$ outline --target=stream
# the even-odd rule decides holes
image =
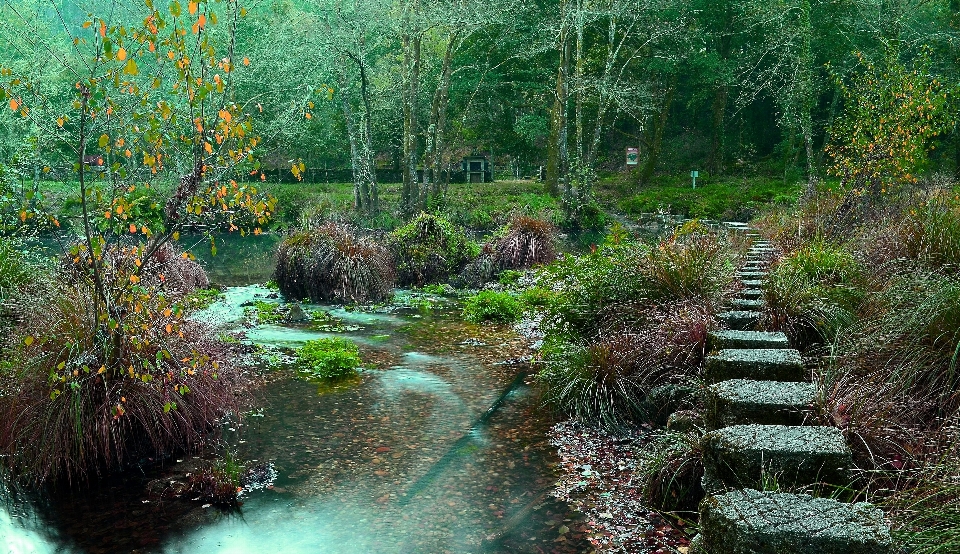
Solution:
[[[0,507],[0,547],[11,553],[262,553],[408,553],[583,552],[591,549],[583,537],[574,532],[576,516],[549,495],[556,480],[556,455],[544,435],[555,419],[543,405],[524,358],[530,354],[525,341],[508,325],[474,325],[461,319],[456,299],[398,291],[399,305],[368,311],[351,311],[338,306],[304,305],[305,311],[326,311],[336,324],[317,331],[305,325],[249,325],[243,305],[255,301],[282,303],[275,292],[257,284],[270,278],[275,237],[252,237],[219,245],[216,259],[197,248],[213,282],[226,286],[222,298],[200,315],[227,332],[242,331],[247,342],[262,347],[275,366],[254,394],[253,410],[225,423],[223,440],[249,464],[269,463],[277,475],[267,488],[248,492],[237,510],[225,510],[186,498],[164,499],[147,491],[176,478],[199,460],[181,458],[104,479],[82,489],[49,495],[6,493]],[[345,386],[331,387],[298,379],[290,367],[288,352],[309,339],[332,336],[348,338],[359,344],[364,368],[359,379]]]

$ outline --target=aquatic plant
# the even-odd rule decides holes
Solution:
[[[486,290],[469,297],[465,300],[462,313],[465,319],[477,323],[488,321],[511,323],[519,319],[523,311],[523,305],[515,296],[507,292],[501,292]]]
[[[353,342],[337,337],[311,340],[306,342],[301,348],[296,351],[298,373],[311,378],[330,379],[342,378],[355,374],[361,362],[357,345]]]
[[[324,301],[364,302],[384,300],[390,297],[393,290],[395,273],[391,256],[388,250],[371,239],[357,236],[349,226],[333,223],[326,223],[312,229],[295,232],[284,239],[279,246],[275,275],[275,279],[283,295],[290,300],[309,299],[316,302]]]
[[[403,286],[421,286],[444,281],[464,268],[471,258],[478,254],[477,247],[470,242],[461,230],[457,229],[443,217],[422,213],[409,223],[390,234],[389,243],[397,263],[397,282]]]

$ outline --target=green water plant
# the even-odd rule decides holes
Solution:
[[[523,313],[523,305],[512,293],[486,290],[469,297],[465,300],[462,313],[465,319],[472,322],[479,323],[489,321],[504,323],[511,323],[517,321]]]
[[[351,341],[335,337],[317,339],[308,341],[296,351],[298,373],[303,376],[316,379],[333,379],[347,377],[355,374],[361,363],[358,346]]]

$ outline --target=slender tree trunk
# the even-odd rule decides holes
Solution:
[[[427,151],[430,167],[428,171],[432,186],[431,193],[435,202],[440,202],[446,187],[442,183],[450,178],[448,174],[445,178],[443,172],[443,155],[446,147],[445,140],[446,119],[449,100],[449,89],[452,71],[452,60],[460,32],[459,28],[449,34],[442,64],[440,80],[434,96],[431,113]]]
[[[401,211],[411,216],[418,207],[424,207],[420,192],[420,185],[417,175],[417,166],[419,161],[418,140],[419,129],[418,110],[421,51],[422,38],[418,30],[409,29],[403,38],[404,64],[406,87],[404,98],[404,168],[402,202]]]
[[[712,106],[713,123],[712,130],[711,148],[708,162],[708,166],[713,173],[720,173],[723,167],[723,139],[725,132],[726,109],[728,101],[729,91],[729,87],[724,84],[720,84],[716,89]]]
[[[641,185],[648,183],[656,168],[662,148],[662,141],[676,89],[678,77],[675,73],[671,78],[671,82],[666,91],[660,113],[656,117],[653,123],[650,127],[651,131],[649,143],[648,155],[641,173],[640,180]]]
[[[561,192],[561,184],[567,180],[569,164],[568,156],[567,115],[571,53],[571,47],[569,39],[569,27],[566,20],[568,7],[568,0],[561,0],[561,27],[558,42],[559,59],[555,91],[554,104],[551,119],[551,130],[548,154],[546,184],[546,188],[549,193],[557,195]]]
[[[355,207],[359,212],[367,211],[369,192],[364,190],[364,181],[361,172],[361,162],[359,154],[357,137],[352,110],[348,93],[346,71],[341,61],[341,69],[339,73],[339,81],[341,104],[345,125],[350,147],[352,176],[354,185]]]

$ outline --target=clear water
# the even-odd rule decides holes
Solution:
[[[188,499],[164,500],[146,494],[146,486],[151,480],[173,478],[182,470],[174,460],[140,474],[134,470],[73,493],[12,498],[0,510],[0,551],[16,553],[144,552],[171,553],[385,553],[574,552],[588,550],[587,545],[562,539],[559,529],[573,524],[565,506],[551,501],[553,452],[543,437],[552,417],[542,407],[536,391],[523,377],[524,367],[498,363],[525,354],[522,343],[508,327],[478,326],[460,321],[457,305],[450,303],[428,310],[406,310],[396,313],[364,313],[316,305],[360,329],[341,334],[357,341],[367,368],[355,385],[332,390],[299,379],[288,369],[278,369],[255,395],[257,408],[224,434],[243,459],[272,462],[280,475],[271,489],[249,493],[238,511],[222,511]],[[262,286],[232,286],[205,316],[226,330],[243,329],[250,341],[282,349],[294,348],[307,339],[331,335],[300,327],[279,325],[245,328],[242,305],[255,298],[281,302]],[[265,243],[251,246],[244,271],[210,268],[215,281],[231,284],[263,280],[268,271],[248,260],[264,265]],[[226,260],[229,251],[220,246],[217,258]]]

